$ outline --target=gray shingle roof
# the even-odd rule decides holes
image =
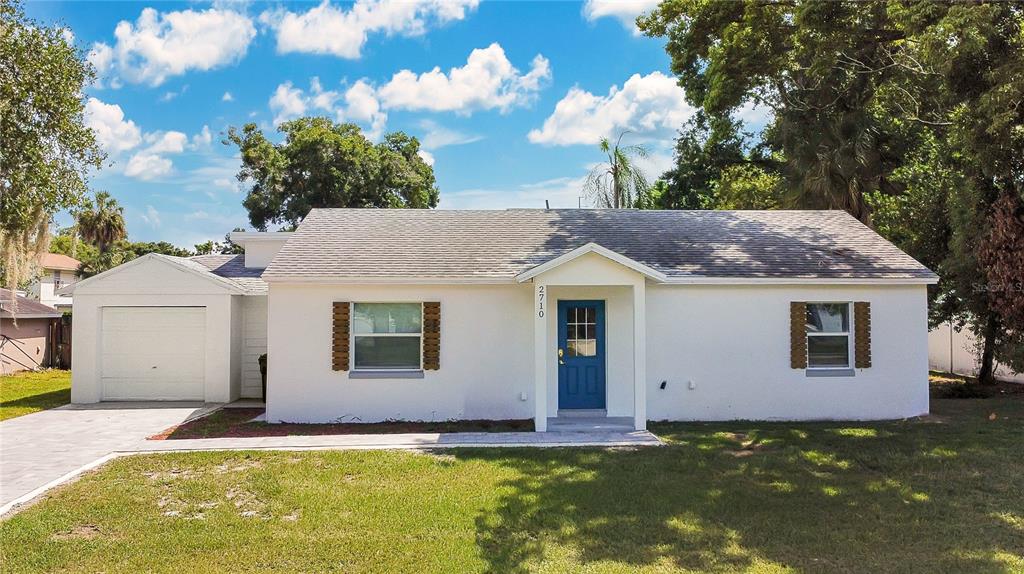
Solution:
[[[535,210],[521,209],[482,211],[375,209],[312,209],[263,274],[264,280],[313,279],[506,279],[588,243],[593,242],[656,269],[668,277],[759,278],[934,279],[933,273],[844,211],[659,211],[575,209],[565,210]]]
[[[265,295],[267,291],[267,285],[260,277],[263,271],[262,269],[246,268],[244,264],[244,255],[200,255],[183,260],[198,265],[201,269],[230,280],[244,290],[247,295]]]
[[[20,296],[15,296],[17,303],[17,317],[61,317],[63,313],[55,308],[46,305],[34,300]],[[5,318],[10,318],[13,316],[12,311],[12,292],[7,289],[0,288],[0,317]]]

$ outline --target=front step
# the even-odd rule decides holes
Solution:
[[[578,416],[566,417],[561,416],[554,418],[548,418],[547,431],[552,432],[628,432],[634,430],[634,423],[632,417],[590,417]]]

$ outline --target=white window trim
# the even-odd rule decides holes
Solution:
[[[352,363],[352,373],[384,373],[388,372],[401,373],[414,373],[423,371],[423,317],[424,307],[422,301],[353,301],[350,316],[350,344]],[[417,367],[356,367],[356,349],[355,340],[357,336],[362,337],[420,337],[420,343],[418,353],[419,362]],[[358,304],[420,304],[420,333],[365,333],[357,334],[354,327],[355,323],[355,307]]]
[[[808,341],[806,353],[807,353],[807,371],[821,372],[834,371],[848,371],[853,369],[854,359],[853,355],[854,351],[854,318],[852,306],[852,302],[846,301],[808,301],[805,305],[819,305],[823,304],[832,305],[846,305],[848,322],[847,331],[843,332],[812,332],[805,329],[807,338],[825,336],[847,336],[847,364],[843,366],[836,365],[820,366],[812,366],[810,358],[810,346]]]

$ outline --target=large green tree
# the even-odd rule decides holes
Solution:
[[[1013,274],[1012,264],[996,258],[1005,269],[998,275],[982,260],[986,244],[1016,245],[1015,226],[1007,222],[1006,211],[994,208],[1021,196],[1024,179],[1024,30],[1021,3],[983,2],[884,1],[866,2],[777,1],[713,2],[693,0],[667,0],[637,24],[649,35],[665,37],[672,65],[691,103],[713,118],[728,118],[752,101],[772,108],[773,118],[760,137],[760,148],[779,162],[756,165],[762,173],[739,168],[734,156],[703,145],[717,161],[700,161],[718,171],[709,176],[719,194],[738,175],[732,196],[763,198],[773,175],[783,178],[779,203],[785,207],[844,209],[877,229],[940,274],[942,280],[932,293],[932,320],[969,326],[983,342],[981,380],[991,379],[994,360],[1022,355],[1024,332],[1005,324],[1005,300],[991,296],[995,284]],[[1024,292],[1010,291],[1007,297],[1024,297]]]
[[[271,223],[295,227],[312,208],[330,207],[431,208],[437,205],[439,197],[432,168],[420,157],[418,140],[401,132],[389,134],[378,144],[371,143],[356,125],[348,123],[337,124],[323,117],[307,117],[281,124],[277,129],[285,136],[282,143],[274,143],[254,124],[247,124],[240,129],[230,128],[227,138],[241,150],[242,167],[237,179],[251,187],[243,203],[249,214],[250,223],[258,230],[266,230]]]
[[[77,206],[86,191],[89,170],[100,166],[104,156],[97,144],[94,133],[84,123],[84,89],[95,75],[82,52],[69,43],[62,28],[28,20],[19,5],[11,0],[0,0],[0,249],[3,286],[13,289],[31,276],[39,255],[46,251],[49,240],[49,226],[54,213]]]
[[[891,118],[880,102],[883,95],[902,104],[906,102],[880,90],[898,78],[922,74],[905,54],[907,22],[915,19],[912,9],[900,9],[896,3],[749,1],[741,2],[709,2],[697,0],[667,0],[649,15],[639,19],[638,24],[647,35],[665,37],[673,68],[690,102],[713,118],[726,119],[753,102],[773,110],[773,124],[761,135],[766,145],[785,159],[776,166],[786,181],[786,206],[844,209],[867,223],[871,214],[864,196],[878,190],[891,194],[900,190],[890,177],[908,147],[902,134],[913,126],[892,130]],[[916,110],[903,116],[909,122],[931,121]]]

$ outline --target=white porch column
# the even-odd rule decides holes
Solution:
[[[634,353],[634,427],[637,430],[645,430],[647,417],[646,410],[646,281],[641,277],[639,282],[633,285],[634,337],[633,335]]]
[[[547,423],[547,359],[548,343],[547,316],[549,311],[547,285],[534,278],[535,289],[534,330],[535,354],[535,374],[534,407],[535,431],[540,432],[545,432]]]

